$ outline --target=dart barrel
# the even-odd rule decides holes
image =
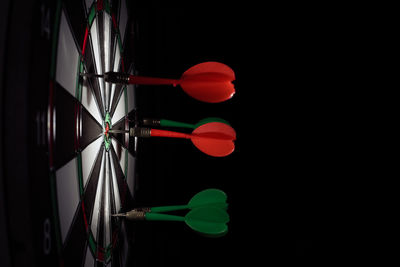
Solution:
[[[149,128],[139,128],[134,127],[136,128],[130,128],[130,129],[129,133],[131,137],[151,137],[151,129]]]
[[[134,221],[141,220],[145,220],[146,211],[142,210],[139,210],[135,209],[126,213],[126,218],[130,220],[136,220]]]
[[[105,81],[110,83],[125,84],[129,84],[129,77],[130,75],[128,74],[116,72],[106,72],[104,75],[104,79]]]
[[[160,126],[161,124],[161,120],[159,119],[150,119],[146,118],[144,119],[143,120],[143,125],[150,126]]]

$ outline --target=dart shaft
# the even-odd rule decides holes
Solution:
[[[108,133],[119,133],[123,134],[128,133],[133,137],[156,137],[179,138],[190,139],[193,137],[206,139],[225,140],[233,140],[237,139],[233,136],[221,133],[211,133],[191,134],[157,129],[143,128],[138,127],[136,128],[130,128],[130,130],[109,130]]]
[[[191,135],[189,134],[177,132],[163,130],[155,129],[151,129],[151,136],[154,137],[162,137],[175,138],[179,138],[190,139],[191,137]]]
[[[131,84],[152,85],[172,85],[176,86],[176,84],[179,84],[179,80],[173,79],[157,78],[151,77],[147,77],[131,75],[125,73],[115,72],[108,72],[104,74],[104,79],[105,81],[110,83],[125,84]]]
[[[151,208],[151,212],[160,212],[175,211],[180,210],[187,209],[190,207],[187,205],[175,205],[173,206],[167,206],[153,207]]]
[[[176,86],[178,83],[179,85],[179,80],[171,79],[159,78],[147,77],[130,75],[129,78],[129,84],[133,84],[150,85],[171,85]]]
[[[143,120],[143,125],[149,126],[153,126],[172,127],[190,128],[194,129],[195,127],[193,124],[189,124],[187,123],[169,120],[163,119],[154,119],[146,118],[144,119]]]
[[[162,137],[175,138],[179,138],[190,139],[192,135],[184,133],[183,133],[164,130],[145,128],[137,127],[135,128],[130,128],[129,133],[131,137]],[[110,130],[111,133],[126,133],[129,131],[119,130]]]
[[[163,119],[159,121],[161,126],[172,127],[176,127],[189,128],[193,129],[196,127],[192,124],[191,124],[175,121]]]
[[[145,214],[145,218],[146,220],[155,221],[185,221],[185,218],[180,216],[166,214],[152,213],[147,213]]]

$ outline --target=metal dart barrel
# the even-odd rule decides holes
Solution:
[[[116,72],[108,72],[104,73],[104,79],[106,82],[120,84],[129,84],[129,79],[130,75],[128,74]]]
[[[104,81],[111,83],[122,84],[129,84],[129,79],[130,75],[128,74],[116,72],[107,72],[103,74],[85,73],[81,73],[80,76],[85,77],[91,77],[104,78]]]
[[[129,129],[131,130],[122,130],[114,129],[107,131],[110,133],[123,134],[130,133],[128,134],[132,137],[151,137],[151,129],[149,128],[143,128],[137,127],[133,128],[133,127]]]

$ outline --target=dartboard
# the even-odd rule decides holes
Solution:
[[[136,73],[131,54],[126,47],[132,47],[132,42],[129,38],[132,18],[125,0],[108,0],[64,1],[60,0],[26,4],[24,8],[33,10],[32,23],[24,34],[32,36],[29,49],[33,55],[23,59],[33,63],[29,65],[31,75],[27,91],[21,89],[21,98],[27,95],[27,104],[20,108],[28,107],[29,118],[33,123],[28,131],[30,136],[28,153],[32,159],[32,167],[24,167],[27,171],[26,187],[20,182],[19,187],[26,188],[29,192],[18,197],[17,203],[27,202],[26,208],[33,213],[26,222],[33,234],[32,240],[26,235],[23,243],[31,244],[26,250],[11,249],[14,263],[35,261],[41,266],[126,266],[134,234],[128,226],[110,215],[132,208],[135,193],[136,160],[137,140],[121,135],[117,137],[105,133],[106,129],[127,129],[135,120],[136,104],[135,89],[133,85],[125,86],[106,83],[102,78],[88,78],[80,75],[86,73],[100,74],[109,71]],[[8,224],[21,225],[20,215],[10,213]],[[5,94],[11,112],[13,95]],[[7,166],[18,166],[10,157]],[[27,257],[30,250],[34,251],[35,257]],[[11,240],[18,242],[18,236],[10,236]],[[13,194],[10,190],[9,202],[13,202]],[[19,181],[10,179],[8,186]],[[26,197],[28,201],[22,201],[21,197]]]
[[[71,12],[77,13],[76,6],[61,4],[57,9],[56,26],[59,32],[53,36],[54,48],[50,72],[49,107],[49,159],[53,209],[55,215],[56,237],[59,252],[64,265],[75,266],[111,265],[117,266],[126,261],[121,249],[116,249],[119,244],[122,248],[126,243],[118,238],[126,236],[120,231],[125,231],[124,226],[110,215],[125,208],[131,202],[134,194],[135,156],[128,152],[129,138],[115,139],[110,135],[104,133],[106,128],[129,128],[129,113],[135,109],[135,99],[134,88],[106,83],[102,78],[81,78],[81,73],[94,73],[101,74],[108,71],[134,72],[133,66],[124,61],[124,40],[128,19],[128,15],[125,1],[109,1],[85,1],[81,6],[80,18],[75,13],[71,21]]]

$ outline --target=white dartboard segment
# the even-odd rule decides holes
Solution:
[[[105,163],[105,150],[103,150],[102,161],[101,167],[99,175],[99,179],[97,187],[95,200],[94,205],[93,212],[90,225],[91,225],[91,229],[95,240],[97,239],[97,235],[99,219],[101,195],[102,193],[104,181]]]
[[[56,179],[57,197],[58,211],[59,217],[62,242],[64,242],[68,233],[71,224],[75,213],[79,207],[79,187],[77,173],[77,161],[75,157],[65,165],[56,171]]]
[[[124,44],[125,33],[127,25],[128,18],[128,14],[126,6],[126,2],[125,0],[121,0],[121,5],[119,23],[119,29],[121,37],[122,44],[123,42]]]
[[[96,120],[101,126],[103,122],[100,110],[97,104],[96,99],[90,87],[89,86],[87,77],[83,77],[82,90],[82,97],[81,102],[83,105]]]
[[[69,25],[63,10],[61,14],[59,36],[57,51],[56,77],[56,81],[68,91],[71,95],[75,96],[76,87],[77,85],[78,71],[79,53],[77,48]]]
[[[95,161],[100,150],[101,146],[103,143],[103,138],[100,137],[93,142],[82,151],[81,154],[83,164],[82,165],[82,173],[83,185],[85,188],[87,183],[91,172],[94,166]]]

